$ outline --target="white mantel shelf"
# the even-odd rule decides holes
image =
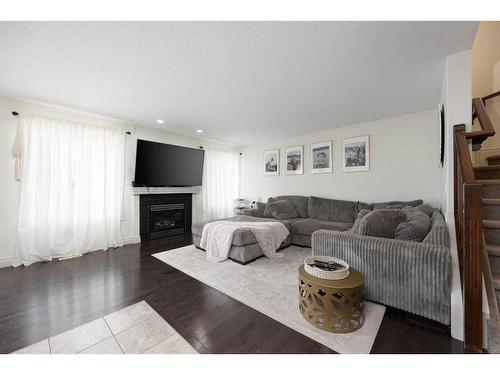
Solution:
[[[198,194],[201,190],[201,186],[194,186],[192,187],[148,187],[132,187],[132,191],[133,195],[157,194],[180,194],[185,193]]]

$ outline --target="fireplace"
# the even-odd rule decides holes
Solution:
[[[192,203],[192,199],[191,194],[146,194],[140,196],[140,231],[141,241],[145,241],[179,234],[190,233],[191,229]]]

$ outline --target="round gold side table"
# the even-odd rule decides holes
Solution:
[[[306,272],[303,264],[299,268],[299,309],[304,319],[316,327],[325,331],[336,333],[347,333],[355,331],[363,325],[364,321],[364,276],[359,272],[351,267],[349,277],[341,280],[331,280],[314,277]]]

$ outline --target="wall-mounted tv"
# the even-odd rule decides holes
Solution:
[[[139,139],[137,142],[137,149],[134,186],[159,187],[174,187],[197,186],[202,185],[202,180],[204,156],[204,150],[178,146],[174,145],[148,141]]]

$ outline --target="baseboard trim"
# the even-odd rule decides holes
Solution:
[[[135,236],[133,237],[126,237],[122,238],[123,245],[133,244],[140,243],[141,241],[141,237],[139,236]]]
[[[0,268],[3,268],[12,266],[12,258],[0,258]]]

